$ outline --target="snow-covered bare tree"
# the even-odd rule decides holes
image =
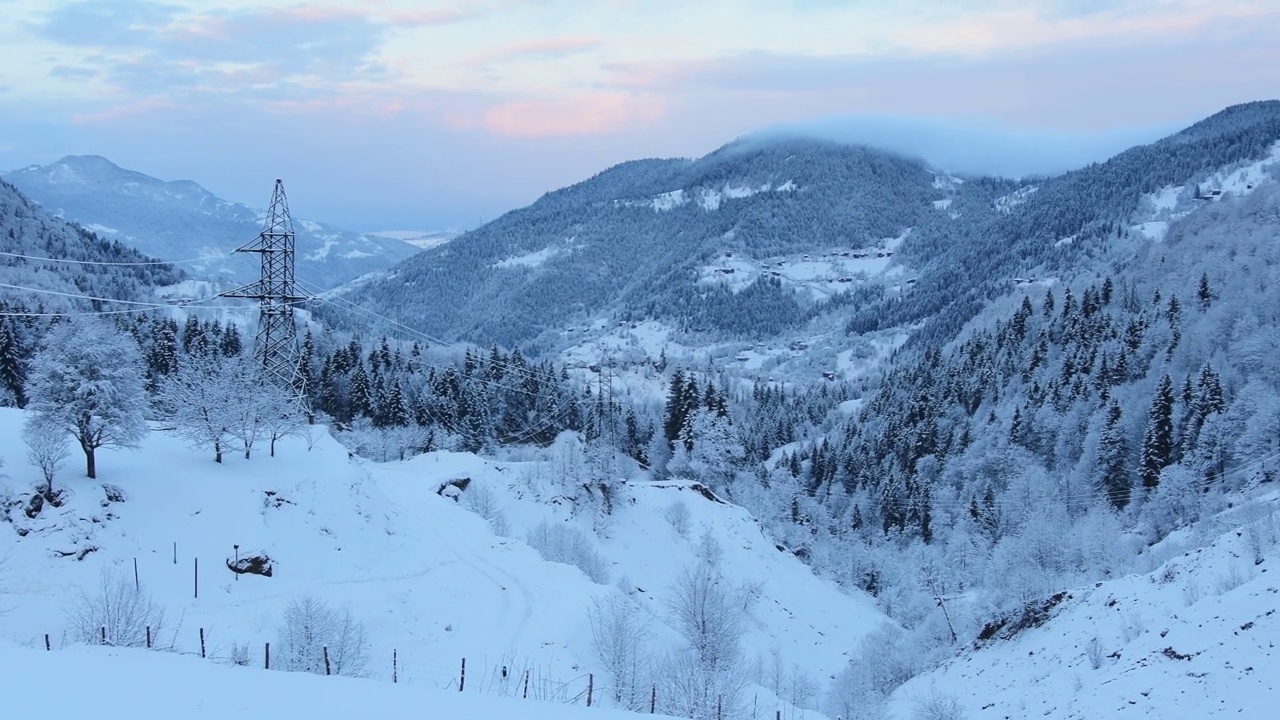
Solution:
[[[745,630],[745,619],[741,603],[716,564],[706,557],[700,562],[686,567],[677,578],[669,602],[669,610],[675,625],[690,645],[670,662],[664,672],[664,682],[670,694],[675,694],[681,714],[695,718],[713,718],[733,715],[745,686],[745,676],[741,663],[741,640]]]
[[[649,669],[646,664],[650,631],[643,612],[631,598],[616,590],[593,598],[588,614],[594,651],[610,676],[609,692],[616,706],[639,712],[649,700],[646,690]]]
[[[193,447],[213,450],[215,462],[222,463],[222,454],[228,442],[229,432],[240,403],[247,402],[243,388],[239,387],[236,369],[238,359],[225,357],[214,352],[186,357],[176,372],[162,379],[156,402],[160,410],[173,426],[176,433],[191,443]]]
[[[276,441],[299,430],[306,423],[301,408],[291,393],[266,379],[254,364],[242,356],[207,353],[193,355],[185,359],[176,373],[163,378],[157,398],[157,405],[179,435],[187,439],[194,447],[213,450],[215,462],[221,462],[223,453],[233,439],[241,441],[247,459],[256,440],[268,438],[273,456]]]
[[[262,424],[269,443],[269,455],[274,458],[277,441],[287,437],[299,434],[307,425],[307,418],[299,401],[292,393],[275,384],[263,385],[259,400],[264,403],[264,420]]]
[[[360,676],[364,674],[368,660],[368,643],[363,625],[354,617],[349,608],[335,609],[318,598],[307,596],[291,601],[285,608],[279,644],[281,650],[277,667],[287,671],[326,674],[326,653],[329,675]]]
[[[30,415],[22,430],[23,438],[27,446],[27,455],[32,464],[40,469],[44,480],[44,493],[49,497],[53,497],[53,479],[66,460],[70,450],[66,427],[50,423],[44,416]]]
[[[137,345],[130,336],[100,321],[88,319],[58,324],[45,339],[45,348],[34,358],[28,408],[44,427],[60,427],[75,438],[85,454],[87,477],[97,478],[96,450],[103,447],[136,447],[147,432],[146,416],[147,410],[142,367]]]

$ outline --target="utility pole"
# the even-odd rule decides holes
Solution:
[[[254,299],[258,301],[260,310],[258,330],[255,340],[254,357],[269,377],[294,390],[300,399],[304,397],[303,378],[299,368],[299,354],[293,306],[310,297],[299,289],[295,281],[295,233],[282,180],[277,179],[263,229],[256,239],[238,248],[236,252],[259,253],[261,261],[260,280],[222,294],[223,297]]]

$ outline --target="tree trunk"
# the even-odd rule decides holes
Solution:
[[[215,440],[214,446],[215,454],[215,462],[220,464],[222,461],[222,451],[221,444],[220,440]]]
[[[88,479],[96,479],[96,473],[95,450],[93,447],[85,447],[84,450],[86,458],[86,471]]]
[[[276,439],[277,441],[277,435],[273,434],[271,435],[270,442],[269,457],[274,458]]]

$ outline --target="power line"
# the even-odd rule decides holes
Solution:
[[[156,266],[183,264],[190,264],[218,259],[218,255],[212,255],[196,258],[181,260],[140,261],[131,262],[121,261],[103,261],[81,260],[66,258],[55,258],[0,251],[0,256],[24,259],[33,261],[95,266],[114,266],[123,267]]]
[[[129,309],[88,311],[45,311],[41,312],[7,311],[0,312],[0,317],[68,317],[102,315],[115,315],[144,312],[160,309],[202,309],[231,310],[240,309],[240,306],[217,305],[205,304],[219,296],[209,296],[171,303],[138,301],[109,298],[1,283],[0,288],[4,288],[40,294],[46,294],[73,299],[116,303],[137,306]]]
[[[0,288],[4,288],[42,294],[104,302],[109,302],[153,308],[166,306],[165,304],[107,298],[52,290],[0,283]]]

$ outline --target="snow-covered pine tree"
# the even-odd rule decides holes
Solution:
[[[23,359],[24,354],[21,345],[20,336],[11,317],[0,318],[0,403],[22,408],[26,403],[26,391],[25,387],[27,371]]]
[[[1118,509],[1123,509],[1130,502],[1131,482],[1129,467],[1129,448],[1122,424],[1122,410],[1118,402],[1113,400],[1107,409],[1106,418],[1098,445],[1097,469],[1100,475],[1101,488],[1112,505]]]
[[[1166,372],[1160,380],[1149,411],[1147,428],[1143,443],[1140,472],[1143,487],[1148,490],[1154,489],[1159,483],[1160,472],[1172,462],[1173,442],[1173,417],[1174,395],[1171,377]]]

